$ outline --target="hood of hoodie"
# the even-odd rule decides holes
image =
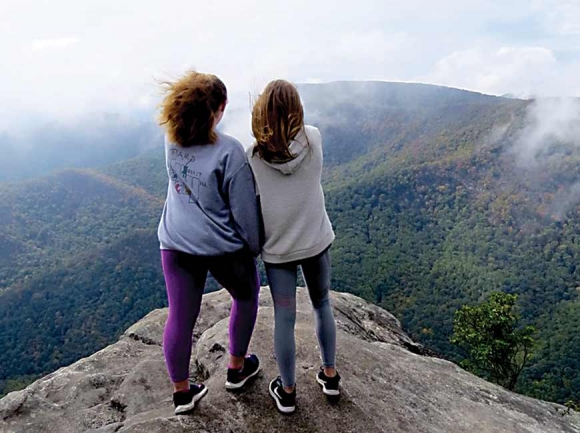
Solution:
[[[289,149],[294,158],[288,161],[282,162],[270,162],[264,161],[265,164],[287,175],[294,173],[300,166],[309,151],[308,140],[304,129],[303,128],[291,142],[289,146]]]

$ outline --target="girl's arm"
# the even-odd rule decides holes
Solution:
[[[262,229],[261,214],[252,171],[248,163],[245,163],[230,180],[228,187],[228,193],[230,206],[235,225],[238,232],[245,242],[250,250],[257,256],[261,250],[261,238],[260,234]]]

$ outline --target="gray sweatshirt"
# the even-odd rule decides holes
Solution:
[[[183,148],[165,141],[167,171],[169,176],[169,186],[166,200],[158,230],[158,235],[161,249],[169,249],[202,256],[215,256],[237,251],[247,246],[256,256],[260,250],[259,239],[260,219],[253,175],[248,163],[244,149],[240,142],[230,136],[219,132],[217,142],[213,144]]]
[[[260,158],[259,154],[252,155],[253,149],[248,149],[248,158],[255,176],[258,192],[260,196],[265,234],[265,243],[262,250],[262,261],[269,263],[284,263],[312,257],[324,251],[333,241],[335,236],[325,208],[325,203],[321,180],[323,162],[322,141],[320,133],[316,127],[306,126],[290,145],[290,149],[295,158],[288,162],[279,164],[266,162]]]

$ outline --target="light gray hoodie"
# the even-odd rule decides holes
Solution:
[[[269,163],[261,159],[258,153],[253,154],[253,148],[248,149],[248,159],[254,174],[261,203],[265,234],[265,243],[262,249],[262,260],[267,263],[285,263],[312,257],[324,251],[333,241],[335,236],[325,208],[325,201],[321,181],[323,158],[321,135],[317,128],[307,125],[296,137],[289,147],[295,158],[285,163]]]

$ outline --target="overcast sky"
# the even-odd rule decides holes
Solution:
[[[215,73],[225,81],[231,93],[257,92],[267,80],[282,77],[298,82],[369,79],[434,83],[497,94],[503,93],[580,96],[580,67],[580,0],[441,0],[435,1],[393,0],[289,0],[284,2],[271,0],[182,1],[122,0],[0,0],[0,116],[3,124],[22,121],[24,113],[63,117],[95,110],[117,111],[153,108],[158,98],[154,79],[177,75],[189,68]]]

